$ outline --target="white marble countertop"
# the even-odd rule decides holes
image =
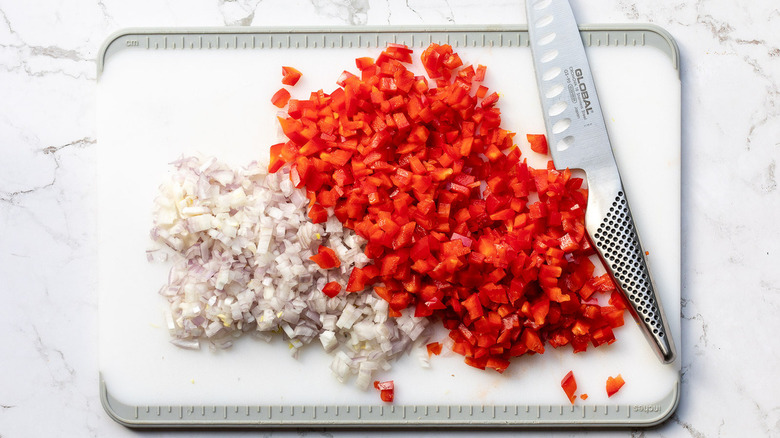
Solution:
[[[0,298],[0,437],[169,435],[163,432],[137,433],[117,424],[102,410],[98,390],[94,171],[97,142],[95,132],[96,55],[103,40],[117,29],[135,26],[503,24],[525,23],[522,0],[191,0],[0,1]],[[678,410],[670,421],[653,430],[596,431],[591,435],[703,437],[780,436],[780,380],[775,369],[780,363],[780,272],[778,268],[780,199],[775,172],[780,151],[780,8],[774,0],[751,1],[609,0],[599,1],[571,0],[580,23],[656,23],[675,36],[681,52],[683,137],[682,186],[682,396]],[[359,432],[253,432],[257,435],[361,436]],[[550,433],[563,436],[576,435],[571,430]]]

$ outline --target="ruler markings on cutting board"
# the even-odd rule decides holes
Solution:
[[[128,407],[116,402],[104,387],[100,397],[113,409],[109,411],[115,419],[129,426],[193,425],[246,426],[250,424],[272,426],[303,426],[321,424],[345,427],[370,425],[431,426],[493,426],[526,423],[537,426],[554,423],[564,417],[571,424],[583,425],[591,421],[599,421],[599,425],[625,425],[618,416],[610,415],[609,405],[581,406],[537,405],[532,412],[531,406],[524,406],[525,410],[519,410],[520,406],[492,406],[488,410],[483,404],[478,410],[473,406],[456,406],[461,415],[452,416],[452,405],[444,413],[439,406],[391,406],[389,410],[381,406],[375,411],[374,406],[316,406],[312,405],[292,406],[232,406],[203,405],[198,407],[164,406]],[[615,413],[624,408],[627,413],[625,419],[632,418],[631,412],[635,412],[633,425],[652,425],[657,419],[657,411],[642,406],[613,405]],[[673,401],[669,399],[658,402],[660,406]],[[125,415],[124,409],[130,410],[130,415]]]
[[[128,405],[113,397],[101,376],[101,402],[114,419],[129,426],[296,426],[324,426],[355,427],[367,425],[424,426],[537,426],[595,425],[599,426],[652,425],[664,419],[676,408],[679,391],[679,381],[667,397],[650,405],[610,405],[571,405],[492,404],[488,410],[485,404],[425,405],[235,405],[232,410],[226,405]],[[529,43],[526,27],[483,29],[473,27],[407,28],[400,30],[387,30],[351,27],[342,29],[290,31],[286,30],[242,29],[219,30],[213,29],[163,30],[132,29],[117,33],[104,44],[97,61],[98,76],[102,73],[107,59],[120,52],[130,50],[198,50],[221,49],[264,50],[310,48],[361,48],[382,47],[389,43],[401,43],[414,47],[416,42],[421,47],[434,42],[466,47],[527,47]],[[668,56],[679,75],[679,55],[673,39],[659,28],[643,26],[581,26],[582,39],[587,46],[652,46],[660,49]]]
[[[363,28],[334,29],[330,31],[313,31],[292,33],[279,30],[257,31],[240,30],[223,32],[212,29],[195,29],[185,32],[178,30],[129,30],[118,33],[105,44],[98,59],[98,73],[102,73],[106,58],[122,50],[137,49],[157,50],[230,48],[239,49],[261,50],[267,47],[286,48],[322,48],[331,47],[370,48],[383,46],[389,43],[402,43],[414,48],[414,42],[443,43],[466,47],[498,47],[529,46],[528,35],[525,27],[479,30],[475,28],[424,28],[399,31],[386,31]],[[650,45],[661,49],[671,58],[675,68],[679,65],[678,54],[673,39],[659,30],[637,26],[633,28],[601,26],[581,26],[582,41],[588,46],[637,46]],[[168,38],[174,36],[181,41],[169,47]],[[322,44],[309,44],[309,38],[320,38]],[[145,38],[145,48],[139,43]]]

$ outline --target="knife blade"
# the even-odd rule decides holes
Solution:
[[[550,150],[556,168],[582,169],[585,173],[589,192],[585,217],[585,227],[607,270],[630,305],[630,312],[663,363],[672,363],[677,356],[667,321],[652,278],[617,166],[581,36],[568,0],[527,0],[526,5],[530,43]]]

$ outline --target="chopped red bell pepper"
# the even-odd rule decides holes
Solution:
[[[309,99],[291,99],[280,124],[289,141],[272,146],[269,171],[277,171],[288,162],[293,185],[307,189],[309,216],[314,223],[325,222],[330,208],[341,222],[367,240],[364,252],[374,264],[352,270],[345,290],[359,293],[375,283],[382,283],[373,290],[390,304],[389,315],[398,317],[403,309],[413,306],[416,317],[437,316],[451,333],[453,348],[469,365],[503,372],[513,356],[544,353],[546,343],[555,348],[570,344],[574,353],[615,341],[613,329],[622,325],[626,305],[608,274],[593,278],[594,266],[587,258],[594,253],[585,232],[584,220],[587,191],[568,169],[555,169],[551,161],[542,170],[529,167],[514,143],[514,133],[502,129],[498,92],[489,93],[483,84],[486,67],[466,65],[449,45],[432,44],[422,52],[421,62],[431,81],[408,70],[413,49],[402,45],[389,45],[377,58],[357,58],[358,75],[344,71],[332,93],[314,92]],[[544,135],[528,135],[533,151],[546,154],[548,149]],[[611,293],[609,306],[600,306],[593,295]]]
[[[279,108],[283,108],[287,104],[290,99],[291,95],[290,95],[289,91],[284,88],[280,88],[271,98],[271,103],[275,106]]]
[[[374,381],[374,387],[380,391],[380,397],[382,401],[387,402],[394,402],[394,383],[393,379],[388,381],[381,382],[379,381]]]
[[[564,377],[561,382],[561,386],[569,399],[571,404],[574,404],[575,397],[575,393],[577,388],[577,384],[572,371],[569,371]]]
[[[475,76],[474,77],[474,81],[478,82],[482,82],[484,80],[486,72],[486,66],[482,65],[478,65]]]
[[[532,151],[542,154],[548,154],[548,146],[546,138],[544,135],[528,134],[527,139],[530,144]]]
[[[606,385],[606,390],[608,397],[610,397],[620,390],[625,383],[625,382],[621,375],[619,374],[614,378],[610,376],[607,378]]]
[[[492,106],[498,101],[499,97],[498,93],[497,92],[493,92],[482,100],[481,104],[483,108],[488,108]],[[488,114],[493,114],[492,112],[488,112],[484,114],[490,115]]]
[[[270,162],[268,168],[269,173],[274,173],[277,171],[285,164],[285,160],[281,156],[282,148],[284,147],[284,143],[279,143],[270,147]]]
[[[341,290],[341,285],[337,282],[333,281],[326,284],[323,289],[323,293],[327,296],[331,298],[332,298],[338,295],[338,294]]]
[[[429,356],[434,355],[438,355],[441,353],[442,349],[442,344],[438,342],[434,342],[426,345],[427,351]]]
[[[286,85],[294,86],[302,76],[301,72],[292,67],[286,66],[282,68],[282,73],[283,77],[282,82],[285,86]]]
[[[312,222],[316,224],[318,223],[322,223],[327,221],[327,211],[322,205],[318,204],[313,204],[310,209],[308,215]]]
[[[378,273],[373,273],[372,268],[376,269],[375,266],[370,265],[364,268],[353,268],[347,283],[346,290],[348,292],[358,292],[362,291],[373,282],[372,280]]]
[[[334,250],[325,246],[321,245],[318,248],[318,253],[308,258],[317,263],[320,268],[325,269],[330,269],[340,267],[341,263],[336,254]]]

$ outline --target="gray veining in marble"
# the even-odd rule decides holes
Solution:
[[[119,28],[135,26],[485,24],[523,23],[522,1],[436,0],[183,0],[23,1],[0,0],[0,298],[0,437],[57,436],[128,436],[136,434],[114,423],[101,409],[97,384],[94,191],[95,133],[95,56],[104,38]],[[780,436],[780,385],[776,369],[780,361],[780,271],[777,260],[780,252],[780,197],[777,190],[777,162],[780,158],[780,31],[780,5],[774,0],[743,2],[716,0],[571,1],[581,23],[651,22],[666,28],[676,39],[681,49],[683,90],[683,183],[682,400],[672,420],[652,431],[591,432],[587,435],[691,437]],[[301,436],[356,436],[360,433],[326,433],[311,431]],[[276,431],[262,436],[298,435]],[[571,430],[552,435],[575,436]]]

